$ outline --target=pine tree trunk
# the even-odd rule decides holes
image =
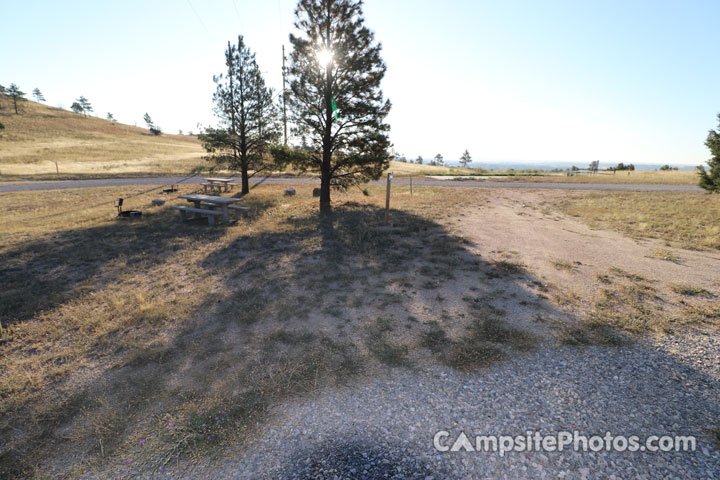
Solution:
[[[241,191],[242,195],[245,195],[249,193],[249,182],[248,167],[247,165],[243,165],[241,169],[241,175],[242,179],[241,181],[242,185],[242,189]]]
[[[14,103],[14,108],[16,116],[18,114],[17,103],[17,97],[13,97]]]
[[[326,124],[323,141],[323,154],[321,170],[320,212],[326,214],[331,212],[331,201],[330,192],[331,170],[332,144],[332,137],[331,139],[333,114],[332,109],[332,92],[331,92],[332,78],[331,69],[329,65],[326,67],[325,110]]]
[[[329,213],[331,210],[330,183],[330,168],[329,153],[327,162],[323,158],[323,164],[321,170],[321,180],[320,203],[320,213]]]

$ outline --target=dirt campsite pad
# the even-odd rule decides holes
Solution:
[[[598,201],[591,193],[415,187],[394,188],[390,227],[384,225],[384,194],[379,185],[337,196],[331,222],[318,217],[310,185],[298,184],[296,197],[282,197],[283,185],[258,186],[244,202],[252,211],[231,226],[180,225],[168,207],[183,202],[172,198],[163,208],[149,206],[156,193],[140,186],[61,191],[49,207],[38,191],[4,194],[9,212],[0,253],[8,287],[2,293],[0,471],[15,476],[190,478],[422,478],[477,477],[648,478],[670,477],[713,478],[719,471],[718,429],[720,425],[719,250],[704,246],[712,234],[676,235],[688,226],[647,224],[632,237],[622,227],[581,215],[572,208]],[[521,435],[530,430],[549,434],[577,430],[588,435],[692,435],[698,439],[695,452],[513,452],[502,456],[484,452],[442,452],[433,447],[434,435]],[[95,206],[120,196],[133,198],[131,207],[143,210],[142,221],[119,222]],[[704,196],[678,192],[676,200],[694,202],[708,215]],[[184,185],[179,195],[198,187]]]

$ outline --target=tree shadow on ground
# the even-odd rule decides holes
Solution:
[[[67,432],[58,434],[57,429],[88,411],[116,406],[104,404],[101,385],[78,389],[65,385],[64,369],[67,364],[80,360],[80,364],[105,361],[118,355],[128,357],[121,363],[143,367],[132,347],[138,331],[149,326],[157,330],[170,318],[164,311],[144,310],[138,302],[143,295],[162,294],[162,289],[169,283],[167,278],[157,278],[149,290],[135,284],[133,277],[157,270],[179,253],[212,244],[224,236],[228,229],[223,226],[211,228],[205,223],[181,223],[173,210],[166,209],[147,213],[140,219],[120,219],[96,226],[56,231],[7,249],[0,254],[0,274],[4,287],[0,293],[0,343],[3,353],[24,363],[34,357],[38,359],[31,369],[48,371],[49,386],[36,386],[22,375],[3,379],[3,410],[0,431],[0,472],[22,472],[35,465],[31,451],[40,452],[58,435],[68,440]],[[151,382],[142,385],[132,376],[118,380],[114,387],[136,392],[118,404],[122,408],[136,408]],[[81,339],[91,346],[89,357],[82,360],[62,352],[70,338],[75,339],[74,329],[88,331],[89,336]],[[254,222],[273,202],[254,200],[249,203],[251,210],[242,221],[247,224]],[[72,307],[95,298],[103,298],[102,308],[74,311]],[[25,390],[32,395],[45,388],[45,397],[51,397],[39,404],[22,400]],[[85,427],[104,434],[113,444],[112,421],[105,428],[99,424]],[[111,323],[123,315],[132,317],[133,322],[118,322],[108,331],[102,331],[104,322]],[[60,317],[58,313],[63,308],[70,310]]]
[[[244,233],[198,260],[196,265],[214,286],[188,315],[187,321],[164,340],[126,354],[124,360],[41,415],[39,430],[15,440],[0,460],[0,467],[19,473],[33,467],[27,458],[44,459],[63,471],[79,458],[94,458],[89,468],[131,478],[192,455],[215,455],[230,443],[247,441],[275,405],[325,386],[348,383],[364,375],[373,375],[387,366],[420,366],[437,361],[469,372],[532,346],[553,328],[551,323],[537,324],[536,315],[573,321],[544,300],[541,283],[519,265],[486,261],[472,251],[473,245],[435,222],[404,211],[392,211],[392,225],[384,226],[384,211],[374,206],[349,202],[336,207],[330,220],[314,214],[290,215],[254,233]],[[176,234],[161,227],[145,234],[141,225],[120,244],[129,244],[139,237],[152,239],[161,246],[147,251],[160,257],[146,260],[143,253],[118,247],[104,258],[106,263],[130,254],[140,266],[168,261],[166,250],[190,248],[185,241],[215,242],[223,230],[201,229]],[[91,239],[123,234],[121,225],[87,230]],[[15,424],[1,433],[10,439],[10,428],[21,430],[27,425]],[[87,266],[101,280],[100,267]],[[82,266],[82,258],[63,250]],[[84,238],[82,230],[71,238]],[[70,460],[58,461],[60,454]]]
[[[0,253],[0,273],[5,287],[0,292],[0,323],[5,326],[30,319],[38,312],[48,310],[87,293],[116,284],[120,285],[119,277],[135,271],[144,271],[166,262],[168,258],[192,244],[210,244],[225,234],[225,227],[209,228],[204,218],[182,224],[173,210],[165,209],[159,212],[151,212],[138,219],[118,219],[112,222],[89,228],[64,230],[47,234],[38,239]],[[273,203],[253,199],[248,204],[250,211],[244,217],[245,223],[261,216]]]

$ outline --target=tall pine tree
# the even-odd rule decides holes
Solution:
[[[25,92],[21,91],[17,85],[12,82],[9,87],[5,90],[5,94],[13,99],[13,102],[15,114],[18,114],[18,100],[25,99]]]
[[[720,192],[720,114],[718,114],[718,131],[710,130],[707,138],[705,144],[711,152],[712,158],[707,162],[709,166],[709,171],[707,171],[701,166],[697,167],[700,178],[699,186],[711,192]]]
[[[310,149],[306,154],[297,156],[295,162],[303,170],[319,172],[321,181],[320,194],[321,211],[330,210],[331,188],[343,189],[373,179],[378,179],[389,165],[389,125],[384,121],[391,108],[390,102],[384,99],[380,86],[387,68],[381,57],[381,45],[375,42],[373,33],[364,24],[361,0],[300,0],[295,11],[297,32],[289,37],[293,47],[289,69],[291,94],[288,98],[294,124],[298,130],[307,133]]]
[[[255,54],[245,45],[243,37],[238,36],[238,45],[233,45],[229,42],[225,55],[227,71],[223,74],[213,77],[217,86],[213,99],[215,106],[215,113],[221,122],[219,128],[208,128],[199,137],[209,154],[208,160],[241,173],[242,194],[249,194],[249,179],[255,175],[272,167],[272,163],[267,155],[270,146],[280,138],[277,107],[273,102],[273,90],[267,86],[255,58]]]
[[[472,159],[468,150],[466,149],[463,153],[460,159],[460,164],[464,167],[465,167],[472,162]]]

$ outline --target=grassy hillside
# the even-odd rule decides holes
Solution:
[[[164,134],[158,137],[152,135],[145,129],[112,122],[91,116],[86,117],[69,111],[32,102],[26,101],[20,104],[20,115],[15,115],[6,103],[0,113],[0,122],[6,126],[0,133],[0,177],[9,178],[44,176],[56,176],[56,161],[61,176],[92,175],[98,176],[170,173],[186,173],[193,167],[202,163],[203,150],[196,137]]]

